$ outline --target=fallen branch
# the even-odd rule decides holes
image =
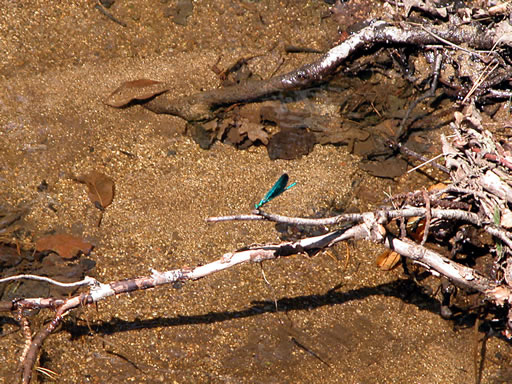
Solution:
[[[4,310],[18,311],[48,308],[56,311],[54,319],[39,331],[31,341],[23,363],[23,383],[29,383],[36,358],[45,338],[55,330],[66,314],[70,311],[83,305],[93,304],[112,296],[151,288],[180,281],[197,280],[217,272],[222,271],[243,263],[256,263],[300,253],[313,254],[330,247],[341,241],[366,239],[382,243],[389,248],[409,258],[430,270],[446,277],[464,287],[485,293],[498,287],[495,283],[471,268],[461,265],[422,246],[402,240],[389,235],[382,225],[388,219],[381,213],[364,213],[361,218],[362,223],[346,229],[337,230],[323,235],[280,244],[256,246],[226,254],[214,262],[192,268],[188,267],[162,272],[152,270],[152,275],[103,284],[91,278],[85,280],[92,286],[89,291],[67,299],[41,298],[28,298],[13,301],[9,307],[2,305]],[[15,276],[10,279],[23,278],[27,276]]]
[[[348,219],[357,224],[322,235],[285,243],[256,246],[226,254],[216,261],[193,268],[188,267],[162,272],[152,270],[152,275],[108,283],[101,283],[91,278],[84,279],[81,284],[87,283],[91,288],[88,293],[82,293],[69,299],[41,298],[29,298],[12,301],[10,305],[2,304],[0,309],[20,312],[27,309],[52,309],[56,311],[54,319],[46,326],[42,328],[30,342],[23,364],[23,382],[28,383],[40,348],[45,338],[54,331],[68,312],[83,305],[93,304],[112,296],[174,283],[178,281],[196,280],[243,263],[264,261],[288,256],[299,253],[314,254],[321,250],[331,247],[340,241],[365,239],[380,243],[421,265],[435,274],[444,276],[459,285],[488,295],[488,299],[492,301],[494,296],[488,294],[499,286],[495,282],[469,267],[464,266],[418,244],[396,238],[387,231],[384,226],[389,220],[400,217],[409,217],[426,215],[426,208],[408,208],[399,210],[389,211],[382,210],[372,213],[342,215],[325,220],[290,218],[271,214],[258,210],[255,215],[234,217],[232,219],[250,219],[258,218],[273,221],[318,225],[319,222],[333,224],[337,224]],[[476,224],[482,223],[476,214],[457,210],[443,210],[433,209],[430,214],[436,218],[464,220]],[[510,244],[510,235],[490,226],[495,234]],[[8,278],[11,280],[34,277],[21,275]],[[61,283],[48,281],[53,284],[61,285]],[[208,221],[222,221],[217,219]]]
[[[366,50],[381,44],[389,45],[394,44],[423,46],[442,43],[448,45],[463,44],[477,50],[489,50],[497,45],[506,45],[510,43],[507,39],[502,39],[496,28],[488,29],[483,32],[478,26],[472,24],[455,27],[440,26],[434,29],[407,23],[392,25],[384,21],[373,21],[371,25],[361,30],[330,50],[318,60],[285,74],[273,77],[267,80],[252,81],[228,87],[208,91],[185,97],[174,98],[165,92],[146,96],[147,101],[141,101],[144,107],[156,113],[173,115],[178,116],[188,121],[208,120],[214,118],[214,109],[236,103],[254,101],[281,92],[293,91],[308,88],[326,81],[335,74],[340,66],[345,60],[359,51]],[[111,102],[113,94],[107,99],[106,104],[118,107],[129,104],[120,105]],[[470,51],[480,57],[482,53]]]

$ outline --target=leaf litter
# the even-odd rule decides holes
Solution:
[[[47,251],[52,251],[58,254],[65,259],[71,259],[77,256],[81,252],[86,255],[88,255],[94,246],[91,243],[85,242],[82,238],[68,234],[61,233],[42,237],[36,243],[36,250],[40,252]]]

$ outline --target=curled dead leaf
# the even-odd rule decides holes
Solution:
[[[397,266],[401,259],[401,256],[397,252],[389,250],[386,250],[378,256],[376,260],[376,264],[381,270],[385,271],[389,271],[393,269]]]
[[[83,239],[79,237],[67,234],[55,234],[40,238],[36,243],[36,250],[40,252],[47,251],[51,251],[55,252],[65,259],[70,259],[76,256],[80,251],[86,255],[92,250],[93,244],[83,241]]]
[[[414,241],[418,242],[418,243],[422,241],[424,235],[425,229],[426,220],[427,219],[423,218],[414,217],[409,220],[408,226],[411,225],[408,232],[411,237],[412,237]]]
[[[510,302],[511,300],[512,293],[511,293],[510,289],[504,286],[499,286],[493,289],[489,290],[485,292],[487,296],[491,299],[498,305],[503,306],[506,302]]]
[[[135,100],[146,100],[163,93],[169,90],[169,85],[161,82],[148,79],[139,79],[132,81],[124,82],[105,99],[105,104],[118,108],[123,107]]]
[[[88,195],[91,201],[99,208],[103,210],[112,203],[114,195],[115,187],[114,181],[109,177],[100,172],[93,171],[88,174],[80,176],[75,180],[86,185],[88,189]]]

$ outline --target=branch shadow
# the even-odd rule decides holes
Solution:
[[[284,297],[277,300],[277,307],[279,312],[309,310],[326,306],[338,305],[355,300],[361,300],[373,296],[385,296],[398,298],[407,304],[416,305],[419,309],[429,311],[436,314],[440,313],[440,302],[425,292],[423,288],[410,279],[398,279],[394,281],[372,287],[366,287],[355,289],[345,292],[337,292],[341,285],[331,289],[324,294],[318,294],[290,297]],[[252,302],[248,309],[233,311],[211,312],[199,315],[167,317],[162,317],[130,321],[114,318],[109,321],[103,321],[90,324],[90,326],[77,324],[72,321],[68,321],[63,324],[63,330],[69,332],[72,338],[78,338],[85,335],[90,334],[91,329],[95,332],[106,335],[134,330],[200,324],[209,324],[260,315],[266,313],[276,312],[275,302],[270,300]]]

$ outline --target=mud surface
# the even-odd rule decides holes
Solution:
[[[359,157],[350,154],[346,146],[317,145],[309,155],[293,161],[269,160],[265,146],[242,151],[218,142],[208,151],[203,150],[189,137],[182,135],[186,123],[177,118],[154,114],[138,106],[113,110],[101,101],[123,81],[145,78],[173,82],[175,97],[218,86],[220,80],[210,67],[218,61],[224,69],[242,57],[261,55],[249,64],[263,78],[270,76],[284,57],[281,73],[313,60],[316,54],[284,55],[283,44],[326,50],[338,39],[334,20],[325,17],[329,8],[323,1],[197,1],[192,8],[176,9],[176,2],[164,1],[117,1],[107,10],[126,27],[109,19],[90,2],[77,1],[54,5],[44,1],[4,3],[0,17],[0,199],[3,208],[25,208],[24,238],[33,241],[55,230],[80,236],[96,246],[90,257],[96,262],[94,276],[104,282],[148,274],[150,268],[161,270],[206,263],[247,244],[279,241],[273,224],[246,223],[205,224],[206,217],[248,212],[284,171],[298,184],[267,206],[273,212],[303,217],[334,205],[366,210],[376,206],[387,194],[435,183],[438,177],[415,173],[391,180],[373,178],[358,168]],[[263,264],[268,286],[258,265],[244,265],[177,288],[165,287],[107,300],[70,316],[62,329],[47,340],[39,364],[59,374],[57,383],[87,382],[272,383],[300,382],[321,383],[473,383],[475,336],[471,318],[456,324],[439,317],[439,302],[432,293],[415,285],[398,269],[384,273],[374,266],[380,248],[367,243],[339,245],[331,251],[309,258],[303,255]],[[20,330],[9,317],[0,317],[2,325],[0,382],[11,382],[24,343]],[[115,197],[97,227],[100,211],[90,202],[85,188],[72,178],[92,171],[103,172],[115,181]],[[488,340],[482,383],[502,383],[511,378],[509,344],[495,337]],[[36,330],[49,315],[42,312],[31,320]],[[365,17],[381,12],[378,4],[359,12]],[[326,104],[318,107],[326,114],[340,107]],[[435,278],[423,282],[436,288]]]

